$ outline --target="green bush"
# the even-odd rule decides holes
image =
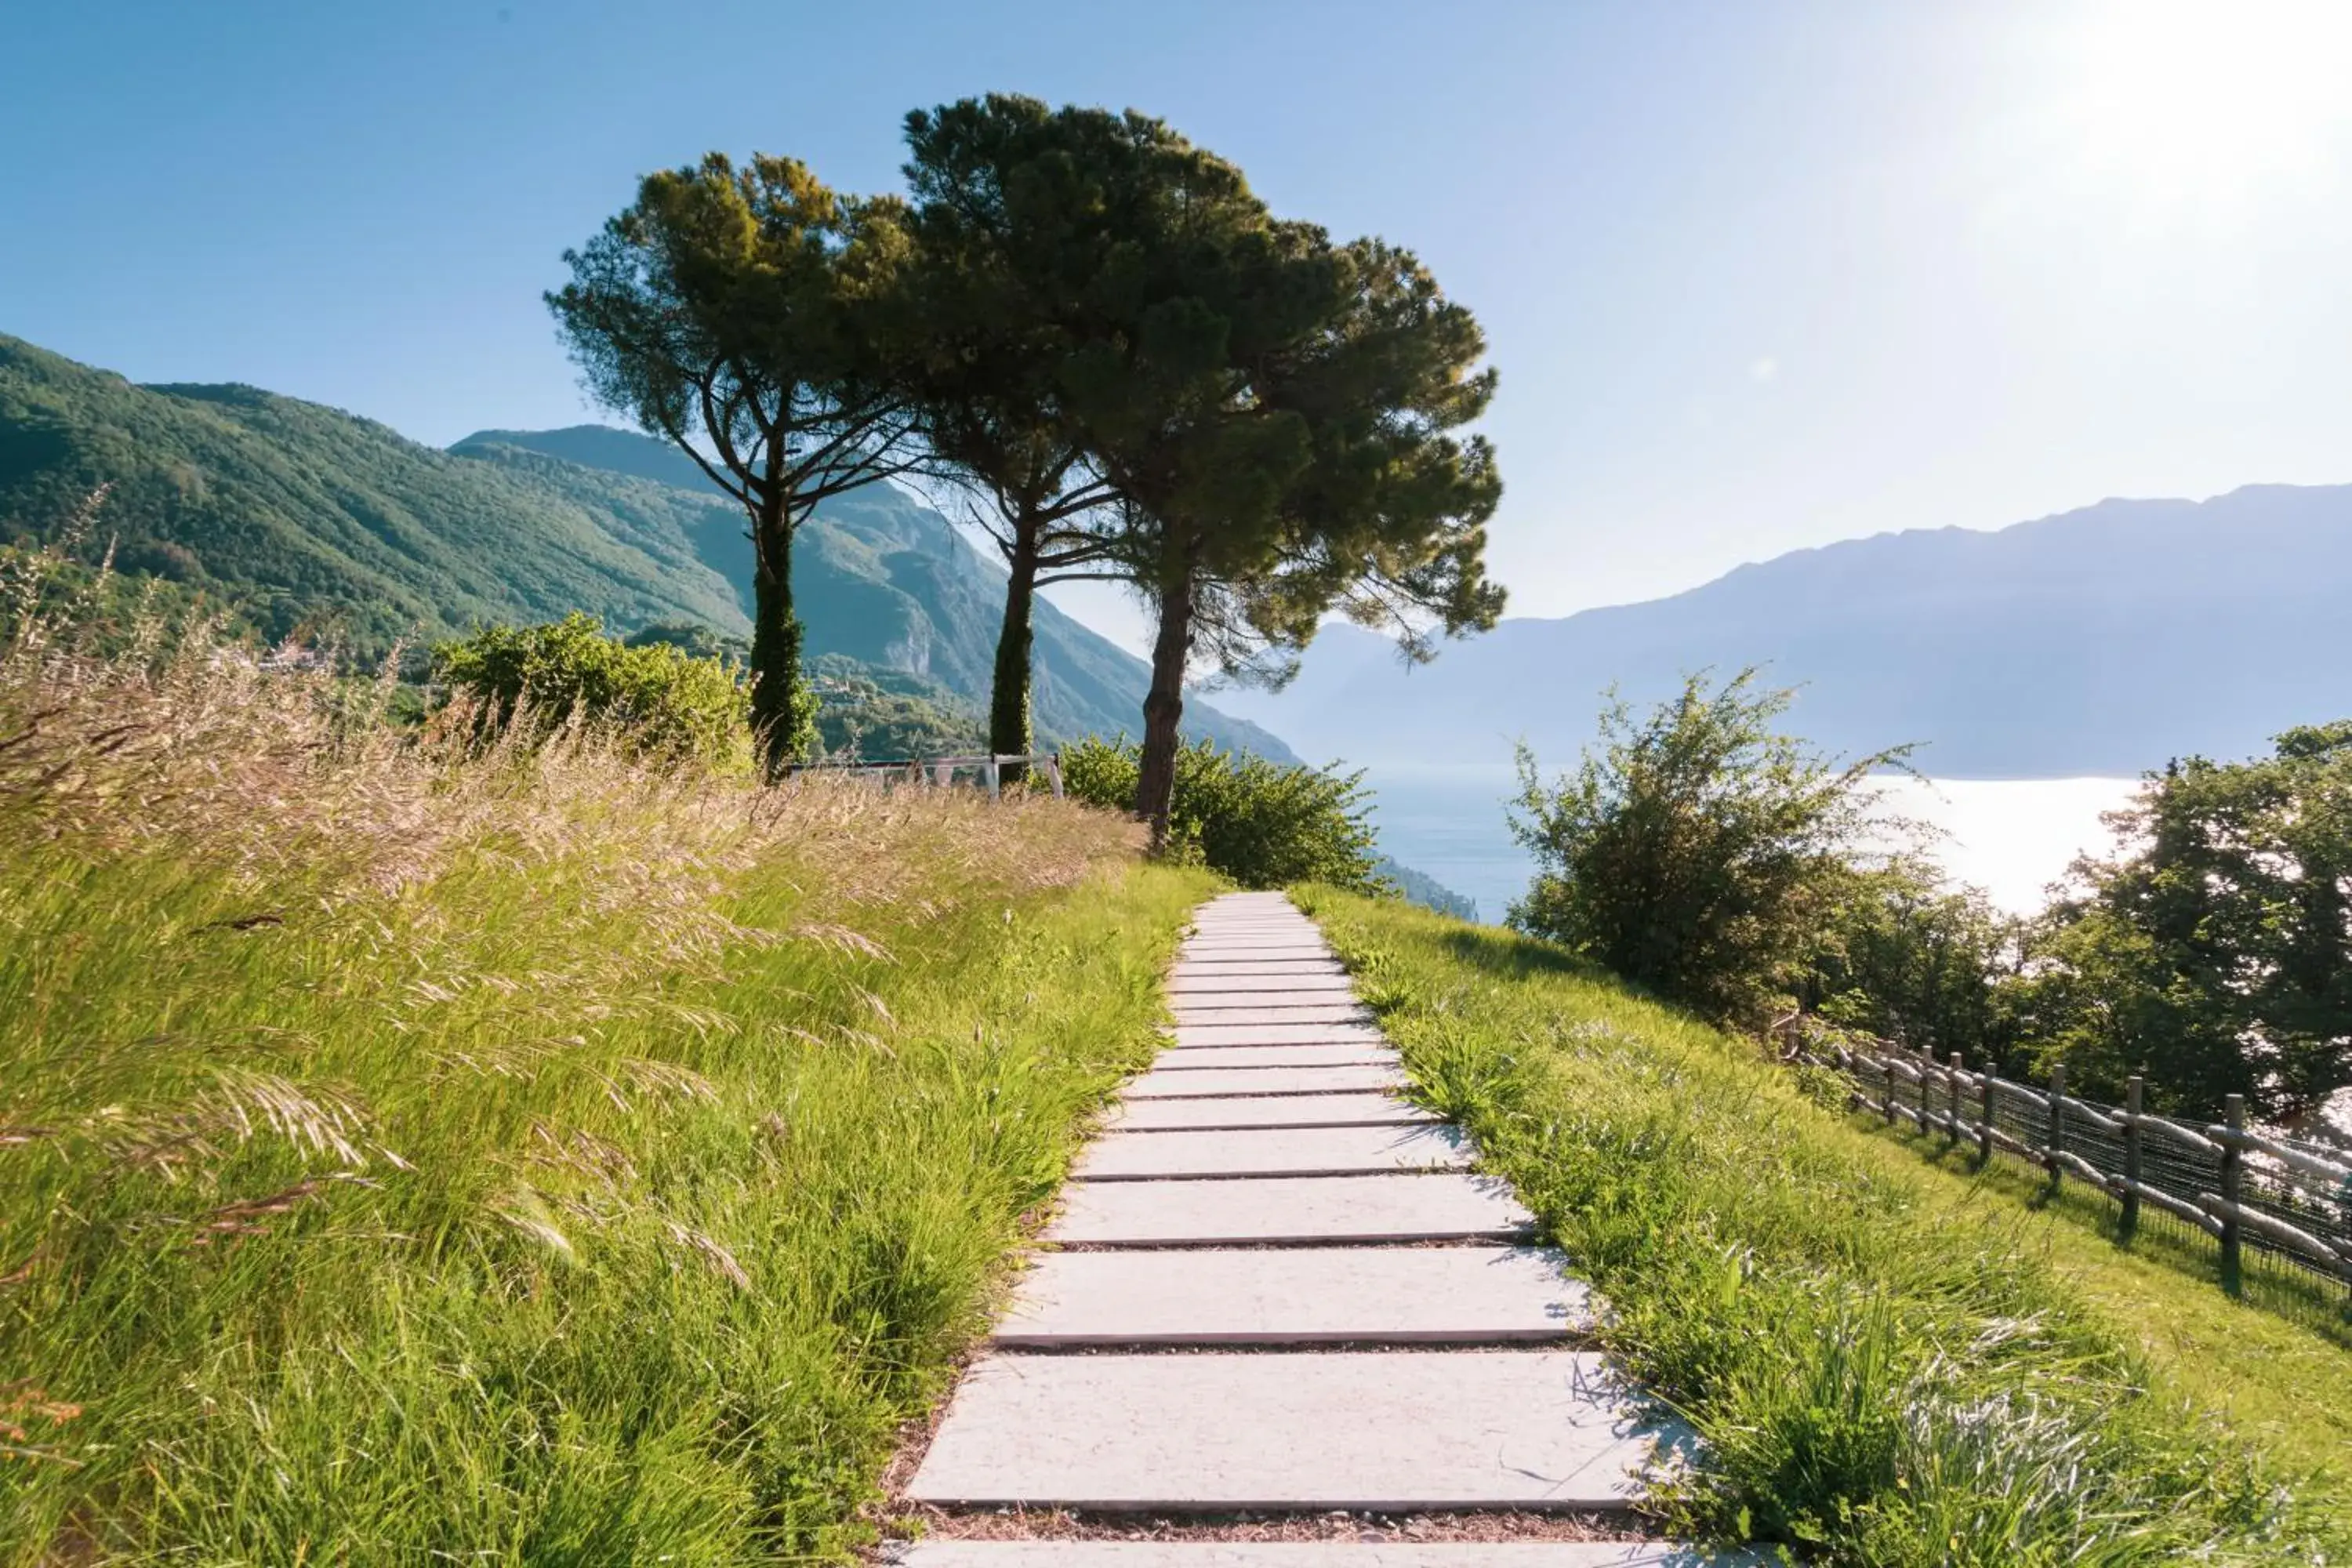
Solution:
[[[1395,889],[1379,875],[1374,831],[1368,819],[1370,802],[1360,773],[1341,774],[1330,769],[1277,765],[1251,754],[1223,752],[1207,740],[1179,750],[1170,839],[1171,855],[1201,862],[1248,888],[1274,888],[1309,880],[1360,892],[1390,893]],[[1087,740],[1061,752],[1066,789],[1090,804],[1124,811],[1134,809],[1140,748],[1123,741]]]
[[[598,620],[577,612],[558,622],[523,628],[495,626],[435,648],[435,675],[457,695],[475,701],[485,732],[527,731],[522,738],[534,744],[574,720],[609,731],[631,751],[642,755],[724,763],[742,753],[749,697],[736,671],[717,658],[698,658],[667,643],[632,647],[603,634]]]
[[[1518,751],[1521,786],[1511,830],[1538,860],[1539,874],[1507,919],[1516,929],[1559,942],[1657,994],[1719,1018],[1755,1022],[1798,987],[1830,917],[1852,894],[1857,857],[1887,825],[1874,820],[1867,776],[1872,768],[1901,759],[1900,749],[1839,763],[1774,730],[1793,693],[1759,689],[1752,668],[1714,689],[1704,674],[1687,679],[1683,692],[1638,721],[1621,700],[1601,715],[1602,748],[1547,790],[1528,749]]]

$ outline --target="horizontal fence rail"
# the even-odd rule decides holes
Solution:
[[[1895,1042],[1838,1037],[1796,1018],[1775,1026],[1797,1058],[1840,1072],[1848,1084],[1850,1107],[1960,1142],[1972,1142],[1984,1161],[1998,1151],[2042,1168],[2054,1187],[2070,1174],[2116,1200],[2120,1237],[2135,1235],[2144,1208],[2157,1210],[2212,1238],[2220,1247],[2221,1285],[2234,1294],[2242,1288],[2243,1249],[2252,1247],[2336,1284],[2352,1286],[2352,1163],[2337,1152],[2247,1127],[2242,1096],[2229,1096],[2221,1122],[2202,1124],[2143,1112],[2144,1083],[2132,1078],[2123,1107],[2087,1101],[2067,1095],[2063,1068],[2054,1068],[2046,1089],[1966,1069],[1958,1055],[1945,1062]]]
[[[1055,798],[1064,798],[1065,791],[1059,752],[961,755],[877,761],[822,762],[805,764],[803,771],[836,772],[871,778],[884,784],[907,783],[947,788],[963,775],[985,789],[992,800],[1001,797],[1004,768],[1011,766],[1034,767],[1045,775]]]

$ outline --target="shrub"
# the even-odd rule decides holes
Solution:
[[[1793,693],[1759,689],[1753,668],[1713,690],[1705,673],[1688,678],[1681,693],[1637,721],[1622,700],[1601,715],[1602,750],[1545,789],[1530,751],[1518,750],[1521,789],[1511,830],[1537,858],[1539,875],[1508,915],[1514,928],[1559,942],[1658,994],[1721,1018],[1756,1021],[1797,984],[1830,914],[1851,891],[1855,860],[1886,825],[1874,816],[1866,776],[1874,767],[1901,760],[1903,748],[1839,763],[1774,731]]]
[[[1393,892],[1381,875],[1362,773],[1276,764],[1251,754],[1223,752],[1207,740],[1180,749],[1169,839],[1171,855],[1196,859],[1248,888],[1272,888],[1311,880],[1359,892]],[[1134,809],[1140,749],[1122,739],[1112,742],[1092,738],[1065,749],[1061,754],[1066,788],[1081,801],[1127,812]]]
[[[666,642],[635,647],[604,635],[596,619],[575,612],[556,623],[521,628],[495,626],[435,648],[436,677],[478,704],[485,731],[519,731],[532,744],[573,721],[608,731],[624,748],[641,755],[719,762],[730,760],[742,752],[749,697],[736,671],[719,659],[696,658]]]

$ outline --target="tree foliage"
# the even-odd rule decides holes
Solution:
[[[719,659],[693,657],[667,642],[631,645],[604,636],[597,621],[576,613],[556,623],[527,627],[491,626],[435,648],[435,678],[474,702],[483,734],[513,735],[530,745],[574,721],[604,729],[634,752],[658,758],[720,763],[740,755],[748,696],[734,668]]]
[[[2021,960],[2027,923],[1996,910],[1979,889],[1948,887],[1936,868],[1915,858],[1900,857],[1883,866],[1856,867],[1844,893],[1829,910],[1796,992],[1800,1005],[1834,1025],[1903,1042],[1941,1058],[1958,1051],[1978,1066],[2012,1066],[2019,1037],[2012,985]]]
[[[2108,818],[2118,836],[2118,854],[2076,864],[2086,892],[2057,905],[2040,927],[2011,998],[2038,1067],[2064,1061],[2072,1081],[2095,1093],[2116,1095],[2127,1076],[2145,1075],[2157,1103],[2199,1115],[2214,1114],[2225,1094],[2242,1093],[2263,1117],[2286,1120],[2308,1110],[2352,1080],[2352,721],[2293,730],[2277,738],[2272,755],[2227,764],[2192,756],[2147,777],[2134,805]]]
[[[1302,766],[1282,766],[1245,753],[1224,752],[1205,741],[1178,749],[1174,800],[1168,837],[1170,852],[1181,858],[1197,859],[1248,888],[1276,888],[1311,880],[1360,892],[1394,892],[1381,874],[1362,775]],[[1140,773],[1141,749],[1133,743],[1096,739],[1066,748],[1060,756],[1066,787],[1075,797],[1111,809],[1133,811]]]
[[[1304,646],[1330,610],[1397,625],[1410,651],[1424,653],[1433,626],[1452,634],[1493,624],[1502,595],[1483,578],[1483,526],[1500,493],[1490,450],[1453,433],[1482,412],[1494,386],[1475,323],[1408,253],[1371,239],[1338,246],[1318,226],[1276,219],[1236,168],[1154,120],[997,96],[910,118],[918,206],[941,232],[970,241],[992,318],[1017,323],[1001,363],[984,334],[972,363],[1018,366],[1019,410],[1118,502],[1087,511],[1091,563],[1126,577],[1156,604],[1160,619],[1146,710],[1137,807],[1164,834],[1170,825],[1185,678],[1198,655],[1232,672],[1283,674],[1282,654]]]
[[[1681,694],[1638,718],[1621,699],[1601,716],[1602,747],[1547,788],[1531,752],[1519,748],[1520,792],[1510,826],[1538,863],[1538,876],[1508,915],[1513,927],[1559,942],[1660,994],[1718,1017],[1757,1023],[1801,985],[1823,930],[1842,902],[1853,896],[1856,862],[1883,826],[1874,816],[1866,776],[1874,768],[1901,762],[1901,749],[1843,763],[1824,758],[1776,729],[1793,694],[1761,688],[1752,668],[1717,687],[1706,674],[1689,677]]]
[[[924,443],[944,469],[981,498],[973,515],[996,543],[1008,570],[990,714],[989,750],[1001,753],[1028,752],[1035,742],[1031,710],[1033,624],[1035,590],[1053,582],[1096,575],[1118,542],[1118,493],[1096,472],[1070,408],[1065,375],[1076,338],[1059,309],[1100,269],[1107,231],[1086,217],[1108,205],[1102,169],[1066,116],[1051,115],[1033,100],[997,97],[909,114],[907,124],[914,263],[906,274],[909,350],[898,365]]]
[[[791,551],[794,531],[816,502],[898,471],[907,416],[898,397],[876,374],[887,349],[893,283],[905,248],[896,203],[839,197],[795,160],[759,155],[740,168],[716,153],[698,165],[646,175],[635,201],[581,249],[565,253],[572,280],[546,298],[593,395],[680,448],[746,510],[754,553],[751,720],[768,771],[782,771],[813,744],[814,712],[801,674],[803,632],[792,601]]]

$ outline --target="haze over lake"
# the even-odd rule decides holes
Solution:
[[[2015,780],[1914,780],[1894,777],[1881,784],[1891,810],[1931,825],[1948,835],[1937,853],[1954,880],[1981,887],[2000,909],[2022,914],[2041,908],[2046,889],[2084,849],[2105,850],[2111,841],[2100,815],[2127,803],[2137,781],[2113,777]],[[1376,819],[1384,853],[1476,902],[1481,920],[1496,923],[1532,876],[1532,862],[1507,830],[1504,802],[1517,790],[1512,766],[1498,763],[1381,764],[1367,768],[1366,781],[1377,794]]]

